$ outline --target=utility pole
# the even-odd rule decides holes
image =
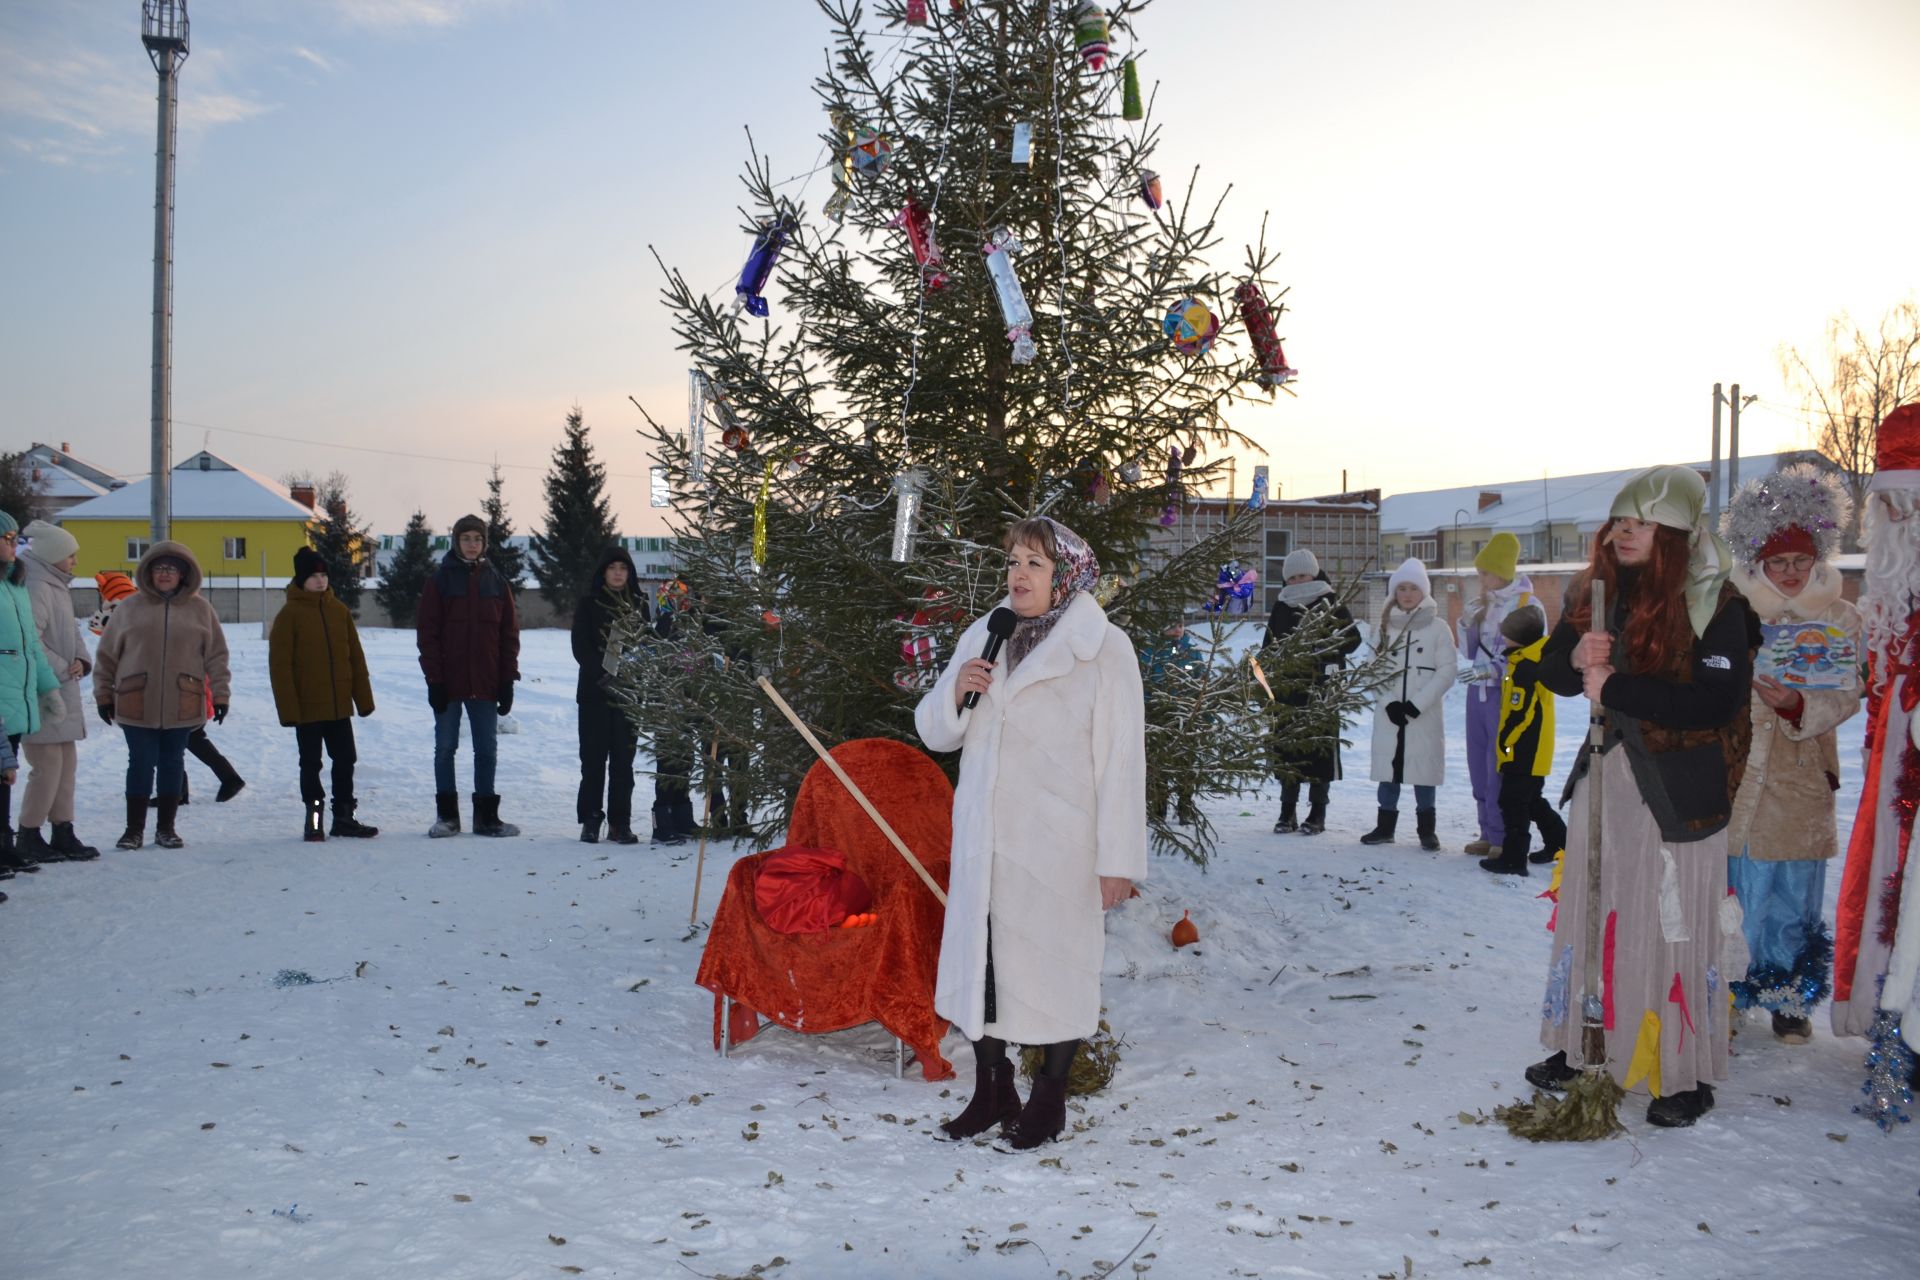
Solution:
[[[1713,386],[1712,419],[1712,438],[1709,483],[1709,506],[1711,521],[1710,527],[1717,530],[1720,507],[1720,480],[1721,474],[1720,455],[1721,433],[1722,384],[1716,382]]]
[[[158,108],[153,285],[151,398],[151,541],[157,543],[170,537],[170,435],[173,201],[177,127],[177,73],[189,53],[189,25],[186,0],[142,0],[142,39],[158,77]]]
[[[1742,397],[1738,383],[1731,385],[1730,394],[1723,394],[1721,383],[1714,384],[1712,463],[1710,503],[1716,526],[1721,504],[1720,467],[1720,446],[1721,408],[1724,404],[1729,410],[1729,441],[1725,491],[1730,495],[1738,485],[1740,452],[1739,435],[1739,422],[1742,409],[1760,397],[1756,395]]]

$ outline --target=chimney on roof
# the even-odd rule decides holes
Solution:
[[[1493,506],[1498,505],[1502,500],[1502,494],[1498,491],[1480,491],[1478,501],[1478,510],[1482,512]]]
[[[71,453],[70,443],[62,441],[60,445],[60,450],[61,454],[66,455]]]
[[[302,484],[291,485],[289,491],[291,499],[304,506],[311,511],[316,508],[316,492],[313,484]]]

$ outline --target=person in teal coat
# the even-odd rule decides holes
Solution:
[[[40,729],[43,700],[58,700],[59,681],[45,655],[33,617],[30,596],[24,584],[24,566],[18,562],[18,523],[12,516],[0,510],[0,732],[16,751],[23,736]],[[38,866],[36,861],[17,853],[12,825],[12,784],[10,775],[0,775],[0,865],[17,871]]]

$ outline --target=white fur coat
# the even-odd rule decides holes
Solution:
[[[1395,605],[1390,610],[1384,633],[1376,641],[1376,650],[1387,655],[1386,674],[1378,685],[1372,740],[1372,780],[1418,785],[1441,785],[1445,779],[1445,748],[1442,699],[1456,679],[1456,649],[1450,629],[1438,616],[1434,601],[1429,597],[1410,614]],[[1385,711],[1389,702],[1409,701],[1422,713],[1402,728],[1391,723]],[[1402,768],[1396,778],[1393,761],[1404,734]]]
[[[920,739],[933,751],[963,750],[954,804],[949,894],[935,993],[935,1009],[971,1040],[990,1035],[1022,1044],[1045,1044],[1089,1036],[1097,1029],[1105,938],[1099,876],[1144,879],[1147,865],[1143,691],[1138,659],[1129,641],[1085,592],[1076,595],[1052,630],[1009,676],[1001,658],[991,687],[971,711],[956,707],[953,685],[964,661],[982,654],[988,635],[982,618],[961,635],[946,671],[915,709]],[[996,1020],[988,1024],[984,1012],[989,918],[995,978]]]

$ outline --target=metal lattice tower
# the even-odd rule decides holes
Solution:
[[[189,23],[186,0],[142,0],[142,39],[158,76],[158,135],[156,159],[151,406],[151,539],[156,543],[170,536],[170,448],[172,265],[175,160],[177,137],[177,73],[189,53]]]

